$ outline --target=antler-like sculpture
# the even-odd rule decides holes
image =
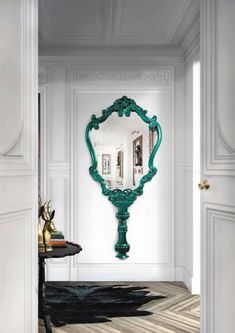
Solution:
[[[55,210],[51,211],[51,201],[45,202],[43,205],[39,196],[39,200],[38,223],[38,248],[39,252],[47,252],[52,251],[52,247],[50,243],[51,235],[52,232],[56,230],[54,223],[52,221],[55,215]],[[41,218],[45,221],[43,229],[42,228],[40,221]]]
[[[45,247],[45,251],[48,252],[53,250],[51,245],[50,244],[51,234],[54,230],[55,232],[55,226],[52,220],[54,220],[53,219],[55,215],[55,210],[51,211],[51,201],[49,201],[44,203],[43,208],[41,214],[42,219],[45,221],[43,231],[42,230],[43,236],[43,242]]]
[[[44,242],[43,239],[43,235],[41,223],[41,219],[42,213],[44,209],[44,206],[42,204],[41,198],[39,194],[38,199],[38,251],[41,252],[45,252]]]

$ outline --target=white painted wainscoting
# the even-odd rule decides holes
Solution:
[[[233,34],[235,27],[234,17],[235,9],[235,4],[234,0],[216,1],[210,1],[202,0],[201,5],[201,38],[202,74],[202,156],[201,171],[203,179],[207,179],[211,186],[210,190],[202,191],[201,195],[202,263],[202,300],[201,304],[202,316],[202,333],[219,333],[223,331],[227,333],[233,333],[235,325],[235,300],[234,296],[235,290],[234,280],[235,276],[235,186],[235,138],[234,125],[235,117],[234,108],[235,100],[234,96],[235,76],[234,62],[235,50],[235,43]]]
[[[55,223],[57,227],[63,230],[67,239],[80,243],[83,250],[77,257],[52,260],[48,266],[48,279],[53,280],[176,280],[183,280],[183,238],[184,214],[178,209],[174,222],[175,211],[174,202],[176,197],[179,207],[183,207],[184,196],[182,187],[177,188],[177,195],[174,195],[175,175],[174,168],[176,163],[178,171],[184,162],[183,142],[184,138],[183,117],[183,63],[172,66],[156,66],[142,69],[122,66],[110,68],[104,66],[100,69],[66,61],[60,61],[42,57],[40,61],[39,79],[40,83],[42,134],[41,179],[42,195],[44,199],[51,199],[56,209]],[[151,115],[156,114],[163,129],[163,141],[156,159],[158,173],[151,183],[146,184],[143,196],[139,197],[130,209],[127,238],[131,246],[128,260],[121,261],[115,257],[114,245],[117,239],[117,221],[115,215],[116,210],[102,193],[100,187],[89,175],[90,158],[85,139],[85,128],[92,114],[101,114],[101,110],[111,105],[113,101],[124,95],[132,98]],[[179,174],[177,182],[184,183],[184,169]],[[177,84],[173,74],[177,74]],[[174,132],[177,124],[177,136]]]
[[[1,39],[0,66],[1,70],[0,81],[0,202],[0,261],[1,265],[0,280],[0,318],[1,332],[8,333],[16,332],[21,333],[35,333],[39,330],[37,320],[38,314],[37,293],[38,289],[37,272],[38,260],[37,239],[37,106],[38,54],[38,22],[37,1],[33,0],[17,1],[2,0],[0,4],[0,23]]]

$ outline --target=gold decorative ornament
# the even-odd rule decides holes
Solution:
[[[41,223],[41,219],[42,211],[44,210],[44,206],[42,204],[41,198],[39,194],[38,199],[38,252],[43,253],[41,252],[45,252],[45,249],[43,239],[43,235]]]
[[[40,220],[42,212],[44,208],[43,206],[39,206],[38,223],[38,250],[41,254],[41,252],[45,252],[45,250],[43,238],[43,234],[41,224],[41,220]]]
[[[38,217],[39,221],[38,222],[38,251],[41,252],[48,252],[53,250],[53,249],[50,243],[51,237],[51,233],[55,231],[56,229],[54,224],[53,221],[52,221],[55,215],[55,210],[51,211],[51,201],[45,202],[42,206],[41,201],[39,197],[39,212]],[[40,219],[42,218],[44,221],[44,227],[42,228]]]

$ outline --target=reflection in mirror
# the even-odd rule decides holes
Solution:
[[[137,114],[132,112],[130,117],[119,117],[117,113],[113,113],[109,118],[99,126],[99,130],[92,130],[91,134],[91,138],[95,151],[98,163],[97,168],[100,175],[105,179],[107,188],[112,190],[115,189],[123,189],[128,188],[133,189],[137,187],[142,176],[148,172],[148,163],[151,153],[156,142],[157,136],[156,131],[150,130],[148,124],[143,121]]]

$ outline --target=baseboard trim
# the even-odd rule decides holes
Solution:
[[[76,267],[60,266],[61,267],[50,265],[47,271],[47,276],[48,280],[55,281],[55,280],[60,281],[66,278],[71,281],[175,281],[175,277],[176,275],[174,267],[164,266],[157,264],[133,264],[129,265],[123,264],[80,264]]]
[[[191,274],[183,267],[176,267],[175,270],[175,281],[183,281],[185,285],[188,289],[189,291],[194,293],[197,294],[197,293],[194,287],[194,280]],[[198,280],[197,281],[198,283]]]
[[[200,293],[200,276],[196,276],[192,278],[192,288],[191,290],[192,294],[197,295],[201,294]]]
[[[133,264],[129,265],[123,264],[79,264],[79,266],[74,267],[70,267],[66,265],[49,265],[46,272],[47,280],[52,281],[124,281],[182,281],[190,291],[195,294],[199,294],[198,279],[194,279],[184,267],[176,267],[162,266],[158,264]]]
[[[79,265],[78,270],[78,280],[83,280],[90,281],[94,280],[99,281],[174,281],[175,275],[174,268],[168,267],[160,267],[162,266],[152,264],[148,265],[144,264],[134,265],[135,264],[129,265],[113,265],[88,265]]]
[[[175,281],[183,281],[183,267],[175,267]]]
[[[184,268],[183,269],[183,280],[187,288],[188,288],[191,293],[192,291],[192,279],[193,279],[191,274]]]

